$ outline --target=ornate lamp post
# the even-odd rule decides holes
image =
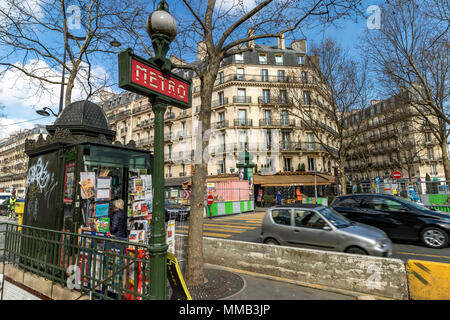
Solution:
[[[164,198],[164,114],[168,104],[158,96],[150,97],[154,114],[154,145],[153,186],[154,190],[153,199],[152,233],[149,246],[150,254],[150,294],[153,299],[163,300],[166,299],[166,278],[167,274],[166,259],[168,245],[166,244],[165,223]],[[157,6],[157,10],[150,14],[146,25],[146,29],[151,39],[155,54],[155,56],[150,60],[159,66],[162,72],[170,72],[172,65],[166,55],[170,44],[175,38],[177,31],[177,26],[175,21],[168,11],[168,5],[165,1],[161,1]]]

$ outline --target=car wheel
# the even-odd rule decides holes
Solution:
[[[432,248],[439,249],[446,247],[449,243],[449,237],[447,233],[443,230],[439,228],[435,227],[428,227],[423,230],[422,231],[420,237],[421,241],[428,247]]]
[[[265,244],[272,245],[279,245],[280,243],[276,240],[272,238],[267,238],[269,239],[265,239],[264,242]]]
[[[357,247],[350,247],[345,250],[345,252],[351,254],[368,255],[368,254],[364,249]]]

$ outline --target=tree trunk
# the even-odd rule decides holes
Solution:
[[[339,164],[339,173],[340,177],[339,178],[342,192],[341,193],[342,195],[346,195],[347,194],[346,185],[345,170],[344,166],[345,162],[345,160],[341,160]]]
[[[196,285],[201,285],[204,283],[203,252],[202,240],[203,236],[203,221],[205,194],[205,185],[208,172],[208,165],[203,158],[204,151],[208,148],[209,143],[209,139],[204,139],[204,134],[210,129],[211,111],[211,104],[213,87],[216,75],[207,74],[202,80],[201,93],[201,105],[199,117],[201,128],[196,136],[195,165],[195,173],[192,178],[192,189],[191,206],[186,263],[185,279],[187,284],[191,286]]]
[[[441,146],[440,144],[441,150],[443,163],[443,167],[445,178],[446,180],[450,180],[450,170],[448,160],[449,160],[448,153],[447,138],[443,139],[442,138]]]
[[[71,98],[74,85],[78,71],[78,67],[79,67],[81,61],[78,61],[74,62],[73,66],[69,74],[69,77],[67,83],[65,95],[65,102],[64,107],[66,107],[70,104],[72,100]]]

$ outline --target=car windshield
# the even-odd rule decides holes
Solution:
[[[9,199],[9,196],[2,196],[4,195],[0,196],[0,202],[4,202],[2,201]]]
[[[320,214],[323,216],[332,224],[337,228],[344,228],[352,225],[352,222],[331,208],[323,208],[319,210]]]
[[[411,206],[415,208],[423,211],[424,210],[429,210],[429,209],[412,201],[413,200],[403,198],[399,198],[397,199],[400,203],[405,204]]]

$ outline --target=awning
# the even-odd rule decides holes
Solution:
[[[261,187],[284,186],[314,186],[314,175],[310,173],[305,174],[281,175],[254,175],[254,184],[263,186]],[[334,177],[330,175],[318,173],[316,179],[316,185],[329,185],[334,183]]]
[[[178,186],[180,187],[187,182],[190,181],[191,177],[182,177],[180,178],[165,178],[164,182],[164,186],[167,187],[174,187]]]
[[[223,175],[219,175],[207,176],[206,181],[206,183],[211,182],[235,181],[236,181],[240,180],[238,174],[225,174]],[[183,189],[190,187],[192,184],[192,177],[186,177],[181,184],[177,184],[179,185],[183,184]],[[182,178],[174,178],[179,180]],[[164,186],[168,186],[166,182]],[[170,179],[166,179],[166,181],[168,180]]]

